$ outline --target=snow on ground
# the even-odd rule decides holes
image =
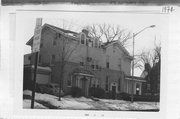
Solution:
[[[86,99],[84,98],[80,98],[80,101],[77,101],[77,98],[62,98],[61,101],[58,101],[58,97],[51,95],[47,94],[35,93],[35,100],[42,101],[46,102],[52,105],[58,107],[56,108],[65,109],[88,109],[93,108],[92,106],[87,104],[87,102],[86,104],[84,100],[84,103],[82,100]],[[26,90],[22,93],[25,95],[31,95],[31,91],[27,90]]]
[[[26,99],[24,100],[23,101],[23,108],[28,109],[32,108],[31,107],[31,100]],[[43,105],[36,102],[34,102],[34,108],[39,109],[47,109],[47,107],[43,106]]]
[[[35,100],[38,102],[42,102],[42,101],[59,109],[67,109],[88,110],[146,110],[159,109],[159,103],[155,102],[136,102],[132,103],[129,101],[119,100],[103,99],[99,99],[96,101],[93,100],[88,98],[83,97],[77,98],[73,98],[70,96],[66,96],[62,98],[61,97],[61,101],[58,101],[58,97],[52,95],[46,94],[36,93],[35,96]],[[31,95],[32,92],[28,90],[26,90],[22,93],[25,95]],[[23,107],[29,107],[28,102],[27,100],[24,100]],[[35,108],[43,108],[41,104],[36,103],[35,106],[36,104]]]

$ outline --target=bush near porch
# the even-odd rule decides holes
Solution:
[[[159,98],[160,99],[158,95],[155,96],[151,95],[132,95],[134,96],[133,99],[135,101],[140,101],[153,102],[159,102]],[[121,100],[131,101],[131,94],[124,93],[121,93],[117,94],[117,99],[123,99]]]
[[[82,89],[78,87],[71,87],[71,93],[72,97],[81,97],[82,95]]]
[[[98,98],[105,98],[105,93],[104,89],[103,89],[99,87],[93,87],[89,88],[89,96],[92,96]]]

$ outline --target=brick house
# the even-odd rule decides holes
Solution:
[[[129,54],[127,50],[121,45],[119,41],[114,41],[107,43],[100,42],[98,38],[93,38],[88,35],[88,31],[84,29],[79,33],[68,30],[65,30],[45,23],[42,27],[42,32],[40,49],[39,58],[39,65],[43,66],[47,66],[51,67],[52,71],[51,76],[51,82],[55,83],[59,83],[61,79],[60,74],[59,76],[60,69],[59,67],[61,66],[59,50],[62,46],[62,37],[70,41],[70,47],[75,47],[75,43],[77,48],[75,48],[65,66],[64,76],[64,80],[62,82],[63,86],[62,87],[63,91],[67,94],[70,92],[71,88],[75,86],[81,88],[84,96],[88,96],[89,91],[88,91],[90,87],[94,86],[96,87],[100,87],[106,91],[104,92],[113,92],[115,95],[122,92],[131,93],[132,89],[132,82],[127,76],[131,76],[131,64],[132,58]],[[25,44],[32,46],[33,37]],[[139,79],[138,82],[142,82]],[[133,87],[136,89],[136,86]],[[136,93],[134,90],[134,94]]]

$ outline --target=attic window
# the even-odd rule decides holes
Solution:
[[[85,44],[85,34],[81,34],[81,39],[80,37],[81,43],[81,44]]]

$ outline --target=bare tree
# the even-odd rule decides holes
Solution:
[[[159,65],[161,62],[161,44],[155,44],[155,48],[149,51],[142,51],[138,56],[137,54],[137,58],[135,60],[135,68],[141,68],[139,69],[144,70],[145,64],[149,64],[150,68],[151,67],[155,66],[157,62],[160,62]]]
[[[63,85],[64,78],[65,68],[65,67],[69,61],[69,60],[71,57],[73,53],[76,49],[78,45],[78,41],[74,40],[75,39],[70,38],[64,34],[62,34],[60,38],[58,40],[59,45],[58,46],[58,51],[60,66],[60,78],[59,87],[60,85],[59,94],[59,100],[61,100],[61,93]]]
[[[125,29],[120,29],[122,28],[118,25],[116,26],[109,24],[104,24],[106,23],[102,24],[95,24],[84,27],[86,28],[90,31],[90,35],[93,37],[97,37],[98,38],[102,41],[102,39],[104,39],[106,40],[102,42],[110,42],[115,40],[119,40],[123,46],[126,46],[127,44],[128,39],[132,38],[132,36],[131,32],[130,32]]]
[[[141,68],[139,69],[144,70],[145,64],[149,64],[150,67],[154,66],[153,65],[153,56],[151,52],[152,51],[142,51],[138,56],[137,54],[137,59],[136,57],[134,64],[135,62],[134,66],[135,64],[135,68]]]
[[[160,65],[161,63],[161,44],[157,44],[159,45],[155,44],[154,52],[152,53],[154,54],[153,57],[154,55],[153,60],[153,64],[156,64],[158,61]]]

